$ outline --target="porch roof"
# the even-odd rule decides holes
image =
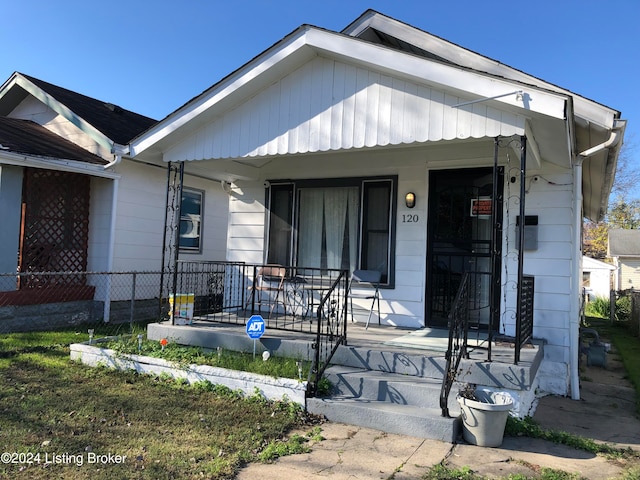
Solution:
[[[304,25],[134,139],[130,145],[131,156],[155,163],[166,161],[223,160],[207,165],[208,175],[219,180],[259,179],[260,169],[272,156],[502,136],[527,135],[529,155],[535,166],[547,162],[569,168],[581,152],[589,152],[584,161],[585,172],[583,184],[585,215],[596,220],[604,213],[621,142],[610,142],[604,148],[592,149],[607,142],[621,113],[372,11],[368,11],[341,33]]]
[[[342,34],[305,25],[161,121],[131,143],[131,154],[143,158],[160,154],[165,161],[222,158],[241,158],[279,154],[301,153],[394,144],[473,138],[486,136],[524,134],[527,121],[531,130],[537,128],[537,122],[544,118],[554,123],[554,128],[546,133],[557,142],[555,151],[564,150],[564,158],[568,158],[565,123],[567,106],[566,96],[454,65],[436,61]],[[330,136],[337,120],[344,126],[345,114],[353,114],[354,128],[362,127],[361,137],[377,127],[366,124],[375,112],[377,118],[387,120],[390,128],[388,135],[378,134],[375,140],[345,136],[343,127],[340,139],[314,140],[311,135]],[[192,147],[183,145],[216,135],[220,136],[219,142],[209,138],[221,150],[208,155],[204,152],[187,152]],[[309,128],[310,133],[292,142],[282,142],[282,134]],[[232,137],[256,135],[259,139],[245,148]],[[297,89],[301,89],[300,99],[308,99],[309,105],[293,105]],[[423,136],[415,129],[426,113]],[[378,89],[377,97],[370,100],[372,89]],[[283,120],[294,124],[279,125]],[[421,109],[420,101],[427,104]]]

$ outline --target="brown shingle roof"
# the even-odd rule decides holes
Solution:
[[[156,120],[138,114],[109,103],[98,100],[23,74],[20,74],[79,116],[109,138],[119,144],[124,145],[157,122]]]
[[[4,117],[0,117],[0,153],[4,151],[32,156],[78,161],[87,163],[105,165],[107,161],[77,145],[55,134],[44,127],[32,121]]]

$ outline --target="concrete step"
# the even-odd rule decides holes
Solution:
[[[459,415],[460,410],[455,398],[456,386],[452,391],[448,403],[450,416],[456,418],[443,418],[439,404],[441,379],[419,377],[339,365],[333,365],[326,370],[324,375],[333,385],[331,396],[324,398],[307,398],[307,410],[315,414],[324,415],[328,420],[376,429],[387,432],[439,440],[454,443],[460,431]]]
[[[417,406],[396,404],[382,401],[338,397],[330,398],[307,398],[307,410],[314,414],[323,415],[330,421],[338,422],[380,430],[385,432],[437,440],[450,443],[455,443],[461,430],[461,420],[459,416],[452,418],[441,417],[440,409],[426,408]]]
[[[414,351],[403,352],[388,350],[381,348],[371,348],[340,345],[331,360],[332,364],[405,375],[428,378],[442,379],[446,363],[443,352]]]
[[[367,399],[401,405],[409,405],[427,408],[440,409],[439,403],[442,380],[438,379],[395,374],[372,370],[368,370],[345,366],[334,365],[326,370],[324,375],[331,383],[333,387],[332,395],[346,398]],[[449,399],[449,409],[452,415],[458,415],[459,409],[455,396],[459,388],[455,385]]]

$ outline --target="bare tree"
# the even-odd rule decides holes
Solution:
[[[632,201],[629,196],[633,194],[640,184],[640,163],[633,158],[633,152],[637,151],[635,143],[635,138],[632,136],[627,136],[619,154],[614,183],[611,192],[611,198],[612,202],[623,201]]]

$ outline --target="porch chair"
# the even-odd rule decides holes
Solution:
[[[281,304],[286,315],[286,301],[284,283],[286,275],[286,268],[280,265],[270,264],[259,268],[253,283],[249,288],[249,295],[245,304],[245,310],[252,301],[253,296],[255,295],[254,305],[258,306],[260,312],[260,306],[264,304],[270,304],[269,315],[270,317],[277,304]],[[275,297],[272,301],[271,296],[275,291]]]
[[[378,322],[380,326],[380,309],[379,286],[381,278],[381,272],[373,270],[355,270],[352,274],[349,284],[348,293],[352,322],[354,321],[353,306],[353,298],[359,299],[372,300],[371,306],[369,309],[369,313],[365,328],[367,330],[374,310],[374,306],[377,305]],[[358,291],[354,292],[355,287]]]

